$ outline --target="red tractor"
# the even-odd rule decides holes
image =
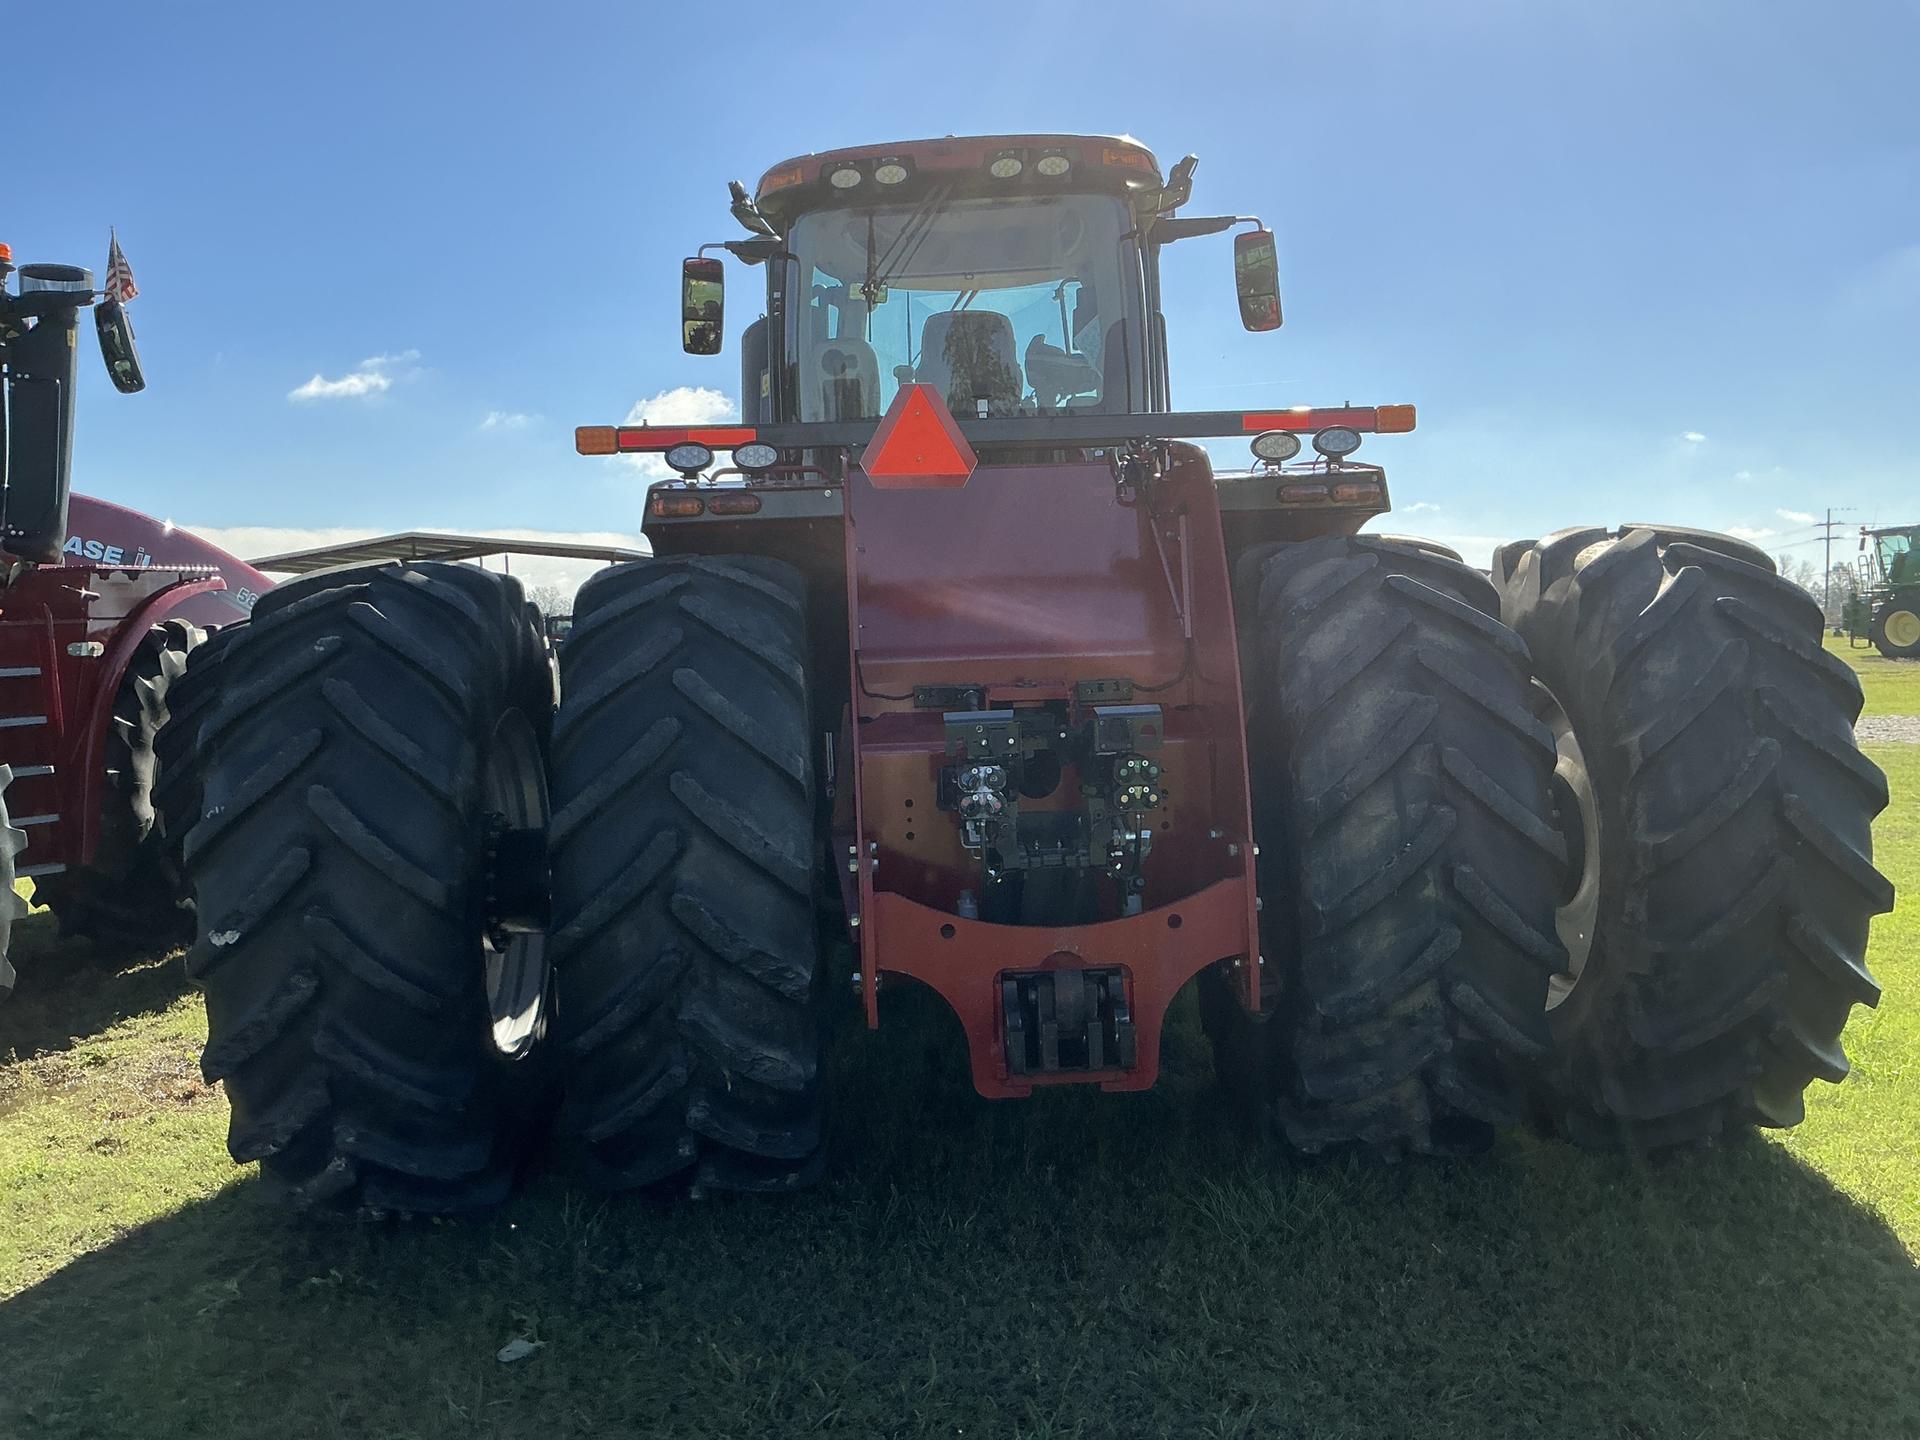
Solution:
[[[1168,1006],[1193,984],[1228,1089],[1300,1151],[1471,1151],[1503,1124],[1547,1116],[1578,1137],[1655,1147],[1797,1118],[1805,1084],[1844,1072],[1837,1036],[1852,1004],[1877,996],[1863,962],[1869,917],[1891,902],[1868,850],[1885,783],[1850,738],[1859,689],[1820,648],[1818,610],[1741,542],[1659,527],[1572,531],[1502,552],[1492,581],[1440,546],[1358,532],[1389,508],[1385,473],[1354,456],[1365,435],[1413,428],[1408,405],[1176,411],[1160,310],[1161,251],[1234,228],[1237,310],[1250,330],[1281,324],[1274,237],[1255,220],[1181,216],[1194,173],[1121,138],[1021,135],[858,147],[784,161],[732,202],[747,237],[706,247],[683,267],[684,349],[717,352],[725,324],[722,249],[764,277],[765,314],[744,329],[739,425],[583,427],[584,455],[656,454],[676,473],[646,496],[651,557],[602,570],[578,594],[553,708],[540,643],[513,582],[456,565],[398,564],[329,571],[275,589],[234,636],[199,746],[205,796],[185,845],[200,921],[189,965],[208,997],[206,1071],[232,1098],[231,1149],[310,1204],[374,1210],[465,1210],[503,1196],[533,1127],[548,1123],[576,1171],[604,1186],[789,1189],[821,1171],[825,1016],[850,986],[874,1026],[887,990],[918,981],[959,1017],[978,1093],[998,1099],[1070,1083],[1123,1092],[1154,1084]],[[1250,438],[1253,467],[1216,472],[1198,439]]]
[[[191,936],[183,879],[156,818],[156,739],[170,712],[170,689],[210,627],[245,619],[267,578],[187,532],[106,502],[69,494],[78,314],[96,300],[89,271],[61,265],[21,265],[17,295],[5,283],[10,266],[0,246],[0,366],[5,372],[6,405],[0,415],[0,447],[6,479],[0,561],[0,926],[0,999],[14,987],[4,941],[22,907],[14,880],[32,876],[37,899],[53,908],[65,931],[123,945],[163,947]],[[124,311],[109,299],[97,307],[96,319],[112,382],[125,393],[145,385]],[[189,716],[174,732],[184,742],[194,723]]]

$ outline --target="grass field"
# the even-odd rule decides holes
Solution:
[[[0,1023],[0,1436],[282,1437],[871,1436],[1650,1437],[1920,1436],[1920,809],[1920,746],[1876,748],[1896,799],[1877,827],[1877,859],[1902,892],[1899,910],[1877,922],[1871,959],[1888,995],[1848,1030],[1855,1075],[1842,1087],[1817,1087],[1801,1129],[1651,1165],[1513,1135],[1482,1161],[1387,1168],[1297,1164],[1245,1145],[1223,1115],[1193,1014],[1179,1015],[1162,1087],[1141,1097],[1062,1096],[998,1107],[971,1097],[957,1036],[905,998],[876,1038],[842,1027],[832,1172],[820,1191],[774,1202],[608,1203],[539,1178],[495,1220],[461,1225],[323,1225],[281,1215],[224,1156],[222,1098],[197,1079],[202,1020],[174,958],[116,971],[52,941],[42,919],[22,939],[22,989]],[[1854,651],[1874,712],[1920,714],[1920,670]],[[541,1348],[508,1365],[495,1352],[522,1337]]]

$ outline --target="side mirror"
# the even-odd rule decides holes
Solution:
[[[1243,327],[1250,331],[1267,331],[1279,328],[1282,322],[1278,277],[1277,247],[1274,233],[1263,228],[1239,233],[1235,238],[1235,283]]]
[[[130,319],[119,299],[107,298],[94,307],[94,316],[99,343],[110,380],[121,393],[136,393],[144,389],[146,384]]]
[[[717,355],[722,349],[724,306],[724,265],[718,258],[690,257],[683,261],[682,289],[683,351],[697,355]]]

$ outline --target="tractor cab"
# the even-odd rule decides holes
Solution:
[[[1906,527],[1871,532],[1874,562],[1879,584],[1896,587],[1920,582],[1920,552],[1915,551],[1913,541],[1920,527]]]
[[[1191,189],[1192,156],[1165,178],[1151,152],[1129,139],[1016,135],[861,147],[790,159],[765,173],[752,199],[736,201],[735,214],[763,237],[724,248],[767,265],[767,316],[744,337],[743,382],[747,418],[770,422],[879,419],[903,384],[930,384],[957,418],[978,419],[1063,413],[1148,414],[1168,409],[1167,365],[1159,312],[1159,249],[1177,239],[1248,225],[1245,237],[1268,262],[1237,265],[1235,273],[1261,292],[1242,297],[1248,328],[1272,329],[1280,322],[1272,236],[1252,217],[1173,218]]]

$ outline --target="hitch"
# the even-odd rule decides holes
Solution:
[[[1137,1065],[1137,1038],[1121,970],[1075,968],[1011,974],[1001,981],[1005,1051],[1009,1074],[1022,1075],[1076,1071],[1131,1070]]]

